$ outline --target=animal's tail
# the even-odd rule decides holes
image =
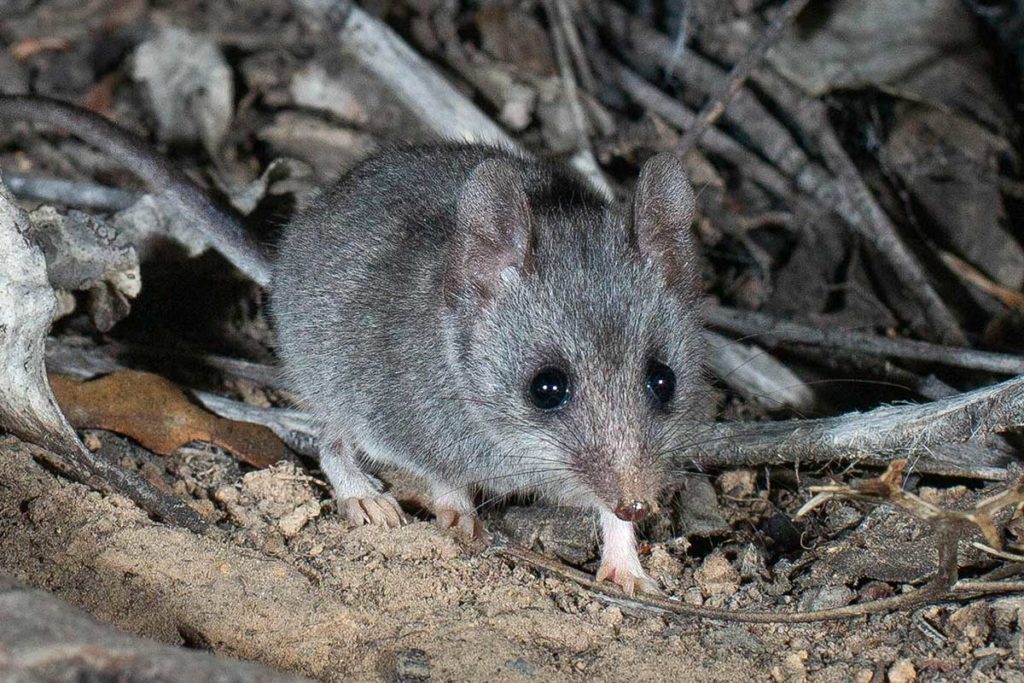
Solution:
[[[12,121],[19,120],[49,125],[65,130],[109,155],[145,182],[153,191],[167,194],[204,232],[216,250],[260,285],[267,286],[270,280],[270,263],[258,245],[249,235],[236,215],[218,205],[209,195],[142,140],[93,112],[53,99],[35,96],[0,96],[0,119]]]

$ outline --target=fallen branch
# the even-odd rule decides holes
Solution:
[[[196,531],[206,529],[205,521],[181,499],[159,491],[134,473],[126,471],[85,448],[60,410],[47,383],[44,368],[44,340],[56,310],[56,298],[47,278],[46,262],[40,249],[25,238],[29,227],[28,216],[17,207],[0,183],[0,298],[4,303],[0,307],[0,428],[46,447],[41,453],[48,465],[63,475],[102,491],[122,493],[159,519]]]
[[[1024,426],[1024,375],[995,385],[926,404],[885,406],[863,413],[853,413],[829,418],[756,423],[719,423],[688,446],[699,453],[691,459],[702,467],[741,467],[798,462],[819,463],[837,460],[870,461],[874,459],[891,460],[899,457],[930,456],[937,452],[932,448],[942,444],[964,442],[982,435]]]
[[[1024,375],[1024,357],[1016,355],[979,351],[963,347],[954,347],[907,339],[886,337],[842,330],[822,329],[791,322],[758,312],[738,310],[709,305],[706,310],[706,320],[710,327],[751,338],[769,348],[791,345],[809,345],[830,350],[841,350],[898,359],[936,364],[1008,375]]]

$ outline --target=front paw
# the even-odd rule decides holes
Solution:
[[[459,537],[466,541],[489,545],[491,539],[489,534],[475,512],[461,512],[453,509],[444,508],[436,510],[436,523],[440,529],[453,529]]]
[[[645,574],[642,569],[631,567],[624,563],[618,563],[608,559],[602,562],[595,577],[598,582],[609,581],[619,586],[626,595],[632,597],[638,593],[659,596],[663,594],[656,582]]]
[[[400,526],[407,520],[398,503],[390,494],[376,494],[363,497],[348,497],[338,500],[338,510],[348,523],[356,526],[371,525],[389,528],[395,528]]]

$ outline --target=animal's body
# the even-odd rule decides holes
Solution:
[[[403,520],[399,506],[362,467],[365,461],[397,465],[425,478],[432,486],[439,521],[471,533],[482,533],[474,511],[474,495],[481,489],[500,494],[536,492],[554,501],[597,509],[601,519],[604,544],[599,578],[613,579],[627,590],[655,588],[643,572],[636,554],[633,523],[654,509],[675,452],[689,442],[698,419],[704,364],[696,257],[689,228],[694,198],[678,160],[664,154],[645,164],[630,208],[613,208],[565,169],[488,146],[456,144],[390,149],[362,163],[291,220],[272,260],[251,245],[233,217],[219,210],[165,161],[118,129],[81,110],[34,98],[0,98],[0,114],[61,125],[116,157],[160,190],[168,185],[243,270],[270,287],[270,306],[284,373],[321,424],[321,465],[349,521],[394,526]]]

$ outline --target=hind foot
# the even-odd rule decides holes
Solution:
[[[654,580],[647,576],[642,570],[637,571],[628,565],[605,559],[598,570],[596,576],[597,582],[608,581],[619,586],[626,595],[632,597],[639,593],[651,595],[662,595],[663,593]]]

